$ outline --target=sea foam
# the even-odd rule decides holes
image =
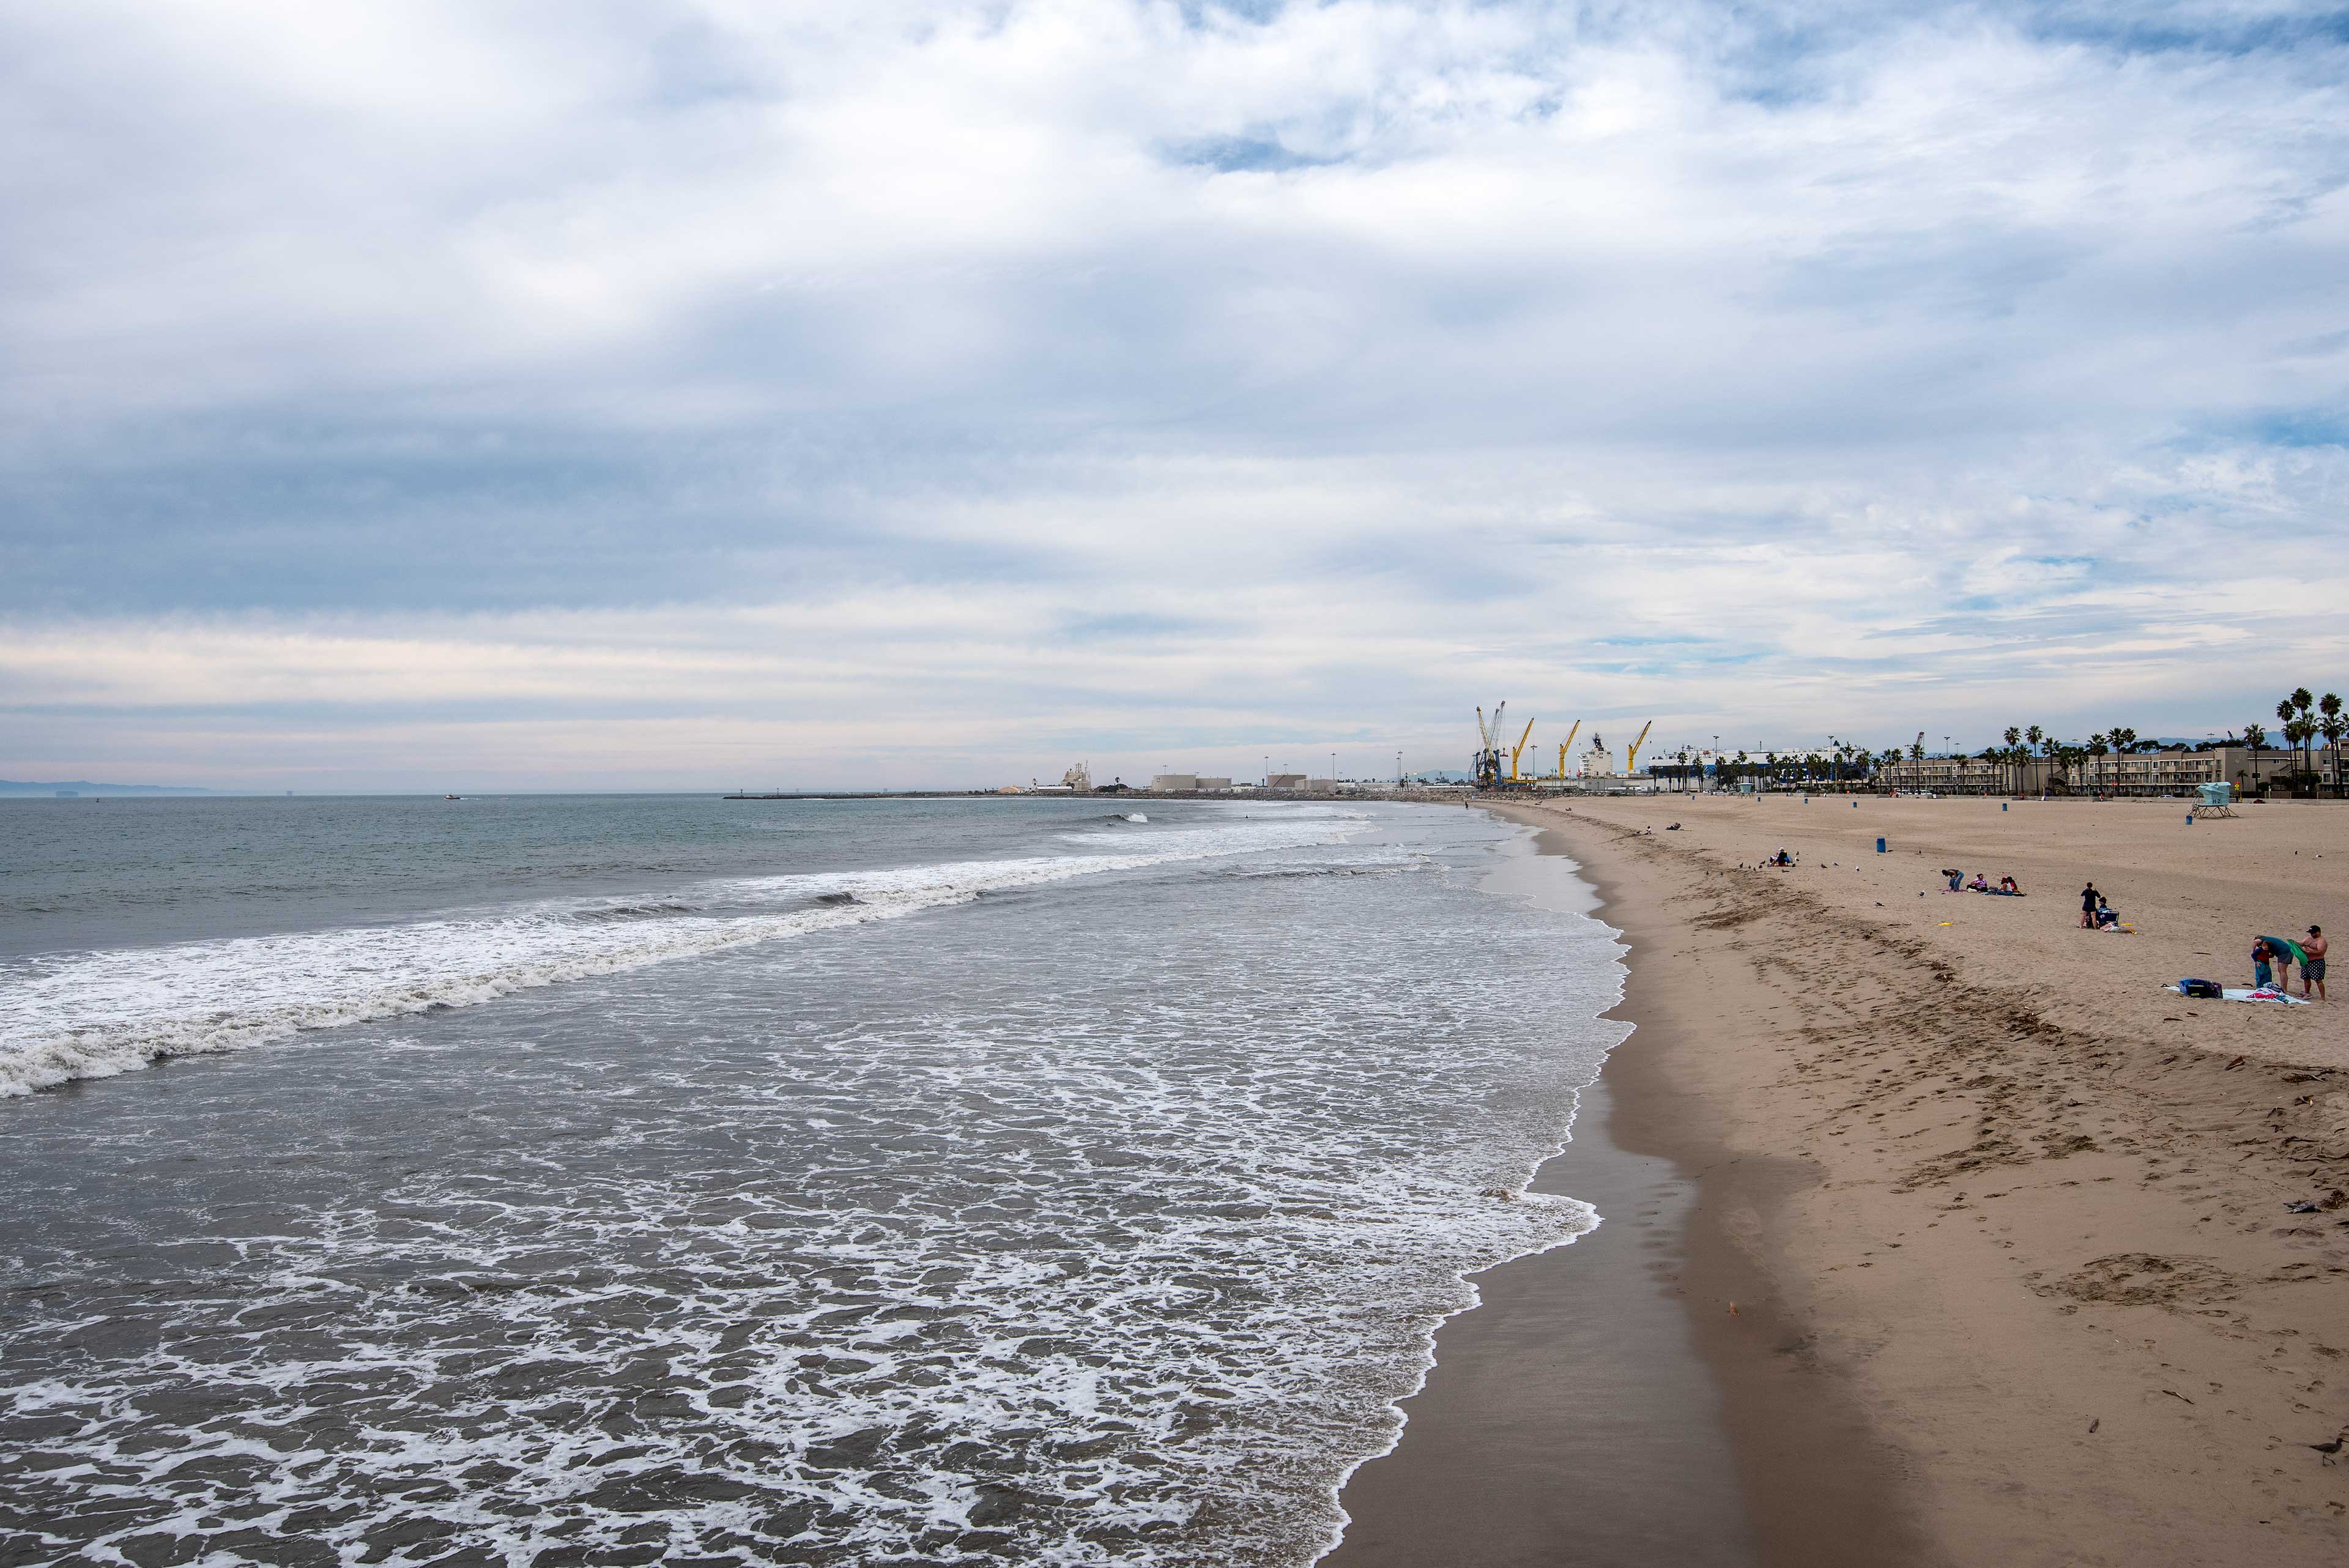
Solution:
[[[1190,860],[1335,842],[1362,826],[1357,813],[1302,812],[1164,832],[1143,839],[1117,836],[1118,852],[949,862],[855,871],[720,879],[657,894],[469,912],[394,924],[47,956],[0,964],[0,1096],[20,1096],[76,1079],[112,1076],[172,1056],[218,1053],[283,1041],[303,1032],[485,1002],[526,990],[739,947],[916,915],[1000,891]]]

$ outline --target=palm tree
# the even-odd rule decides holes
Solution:
[[[2264,746],[2267,732],[2261,724],[2254,722],[2244,725],[2244,743],[2249,750],[2252,779],[2252,794],[2260,794],[2260,752]]]
[[[2313,713],[2315,699],[2305,686],[2295,689],[2288,698],[2301,728],[2302,774],[2306,774],[2313,771],[2308,747],[2318,732]]]
[[[2316,704],[2321,716],[2320,729],[2332,753],[2335,775],[2336,799],[2344,794],[2341,763],[2340,743],[2344,737],[2349,737],[2349,721],[2344,720],[2342,701],[2337,694],[2328,692]]]
[[[2022,738],[2023,732],[2017,727],[2009,726],[2003,735],[2005,749],[2002,760],[2010,768],[2010,779],[2013,793],[2020,794],[2020,772],[2013,766]]]
[[[2133,728],[2116,726],[2107,732],[2106,740],[2115,757],[2130,754],[2136,748],[2138,736]],[[2115,777],[2108,782],[2108,787],[2114,794],[2118,794],[2118,779]]]
[[[2095,793],[2102,771],[2101,761],[2109,750],[2110,742],[2107,733],[2098,732],[2090,737],[2085,751],[2092,761],[2088,780],[2089,791],[2092,795]]]

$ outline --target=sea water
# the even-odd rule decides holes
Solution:
[[[1619,949],[1598,922],[1483,889],[1522,831],[1458,809],[1376,805],[1114,803],[1092,799],[736,803],[687,798],[44,802],[0,805],[0,1562],[43,1563],[1308,1564],[1337,1538],[1343,1478],[1392,1443],[1440,1321],[1473,1299],[1464,1273],[1568,1240],[1595,1222],[1587,1205],[1523,1192],[1621,1026],[1597,1017],[1619,994]]]

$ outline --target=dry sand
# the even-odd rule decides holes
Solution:
[[[2247,985],[2251,937],[2349,927],[2349,807],[2278,804],[2188,826],[2183,804],[1654,797],[1511,807],[1580,863],[1632,948],[1625,1013],[1638,1028],[1608,1065],[1616,1143],[1674,1160],[1696,1195],[1666,1269],[1696,1346],[1713,1365],[1758,1560],[1771,1563],[2191,1564],[2349,1563],[2349,1447],[2325,1453],[2349,1422],[2349,1000],[2305,1009],[2183,1000],[2159,987],[2189,973]],[[1348,1489],[1349,1511],[1389,1521],[1378,1562],[1475,1562],[1475,1489],[1429,1487],[1464,1428],[1443,1406],[1446,1355],[1484,1312],[1530,1313],[1523,1290],[1446,1329],[1426,1411],[1413,1407],[1401,1448]],[[2092,877],[2139,933],[2110,936],[2078,929],[2078,888]],[[1942,892],[1939,867],[2015,876],[2031,896],[2013,900]],[[1578,1551],[1569,1519],[1549,1552],[1510,1561],[1634,1562],[1638,1552]],[[1781,846],[1803,858],[1794,871],[1757,867]],[[1516,1334],[1529,1386],[1544,1350]],[[1530,1262],[1571,1271],[1580,1245]],[[1497,1320],[1474,1331],[1485,1345],[1512,1343]]]

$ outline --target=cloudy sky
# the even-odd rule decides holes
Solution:
[[[1537,719],[1535,744],[1655,721],[1658,742],[1982,742],[2010,722],[2200,735],[2263,716],[2292,684],[2348,689],[2349,11],[2269,0],[2009,5],[1006,0],[393,0],[386,5],[67,0],[0,10],[0,775],[303,788],[995,784],[1090,758],[1099,774],[1340,764],[1348,773],[1464,764],[1479,701]]]

